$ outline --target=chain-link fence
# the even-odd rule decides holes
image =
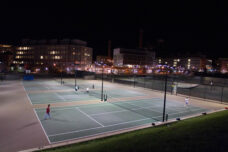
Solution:
[[[176,95],[179,94],[190,96],[197,97],[205,99],[209,99],[218,101],[223,102],[228,102],[228,79],[218,78],[202,77],[180,76],[176,76],[168,75],[167,82],[167,93],[174,94]],[[119,83],[129,85],[133,87],[139,87],[151,89],[155,90],[164,91],[165,83],[165,75],[159,76],[161,75],[139,76],[133,75],[129,76],[123,75],[105,75],[104,74],[103,79],[114,83]],[[96,79],[101,79],[101,75],[96,75]]]

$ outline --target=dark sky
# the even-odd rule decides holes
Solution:
[[[88,42],[88,46],[94,48],[94,54],[103,54],[107,53],[107,44],[109,39],[112,40],[112,48],[120,47],[129,48],[138,48],[139,29],[142,28],[144,31],[144,46],[150,45],[157,46],[158,44],[157,40],[161,39],[164,40],[162,46],[165,52],[170,55],[180,54],[188,52],[190,53],[201,52],[209,56],[214,57],[219,56],[224,57],[228,57],[228,47],[227,43],[228,37],[228,12],[225,3],[221,2],[201,1],[189,1],[183,0],[177,1],[161,1],[157,2],[147,1],[123,1],[92,2],[86,1],[81,2],[77,1],[74,3],[65,1],[61,3],[56,1],[50,3],[38,1],[33,1],[29,3],[2,3],[0,11],[1,16],[0,29],[0,43],[15,43],[19,41],[23,38],[39,39],[64,38],[74,38],[83,40]]]

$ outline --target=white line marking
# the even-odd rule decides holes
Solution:
[[[132,109],[133,110],[144,109],[148,109],[150,111],[161,113],[162,113],[162,112],[150,109],[151,107],[155,107],[156,106],[151,106],[143,107],[130,103],[126,102],[127,104],[132,105],[140,108]]]
[[[100,113],[90,114],[90,116],[96,116],[108,114],[117,113],[124,112],[132,110],[137,110],[135,111],[143,109],[147,109],[154,112],[163,113],[161,112],[153,109],[149,109],[152,108],[150,107],[155,108],[159,106],[151,106],[143,107],[137,106],[140,108],[134,108],[127,110],[121,110],[117,111],[109,112]],[[77,107],[68,107],[70,108],[55,109],[51,111],[54,111],[67,110],[72,109],[79,108]],[[95,106],[107,106],[105,105],[92,105]],[[198,111],[199,110],[203,110],[203,109],[196,107]],[[183,112],[188,112],[185,108]],[[36,111],[38,112],[42,112],[45,110],[39,110],[41,111]],[[170,110],[178,111],[179,110],[169,109]],[[112,105],[118,106],[119,105],[111,104]],[[138,105],[130,104],[136,106]],[[130,103],[124,102],[128,104]],[[196,110],[192,110],[190,111],[194,111]],[[178,113],[174,113],[172,114],[176,114]],[[39,109],[38,107],[37,109]],[[181,110],[183,110],[182,108]]]
[[[51,143],[44,128],[43,127],[41,122],[35,110],[33,109],[34,112],[39,122],[44,133],[49,143],[50,145]]]
[[[100,123],[96,120],[84,112],[79,109],[79,107],[74,108],[76,109],[85,115],[89,118],[97,123],[103,127],[106,127]]]
[[[74,133],[86,131],[91,130],[102,128],[110,127],[119,125],[124,124],[135,122],[142,121],[146,120],[151,119],[162,117],[163,116],[158,116],[156,117],[149,118],[143,119],[142,119],[131,121],[120,123],[115,124],[111,125],[108,125],[104,127],[98,127],[86,129],[79,130],[68,132],[56,134],[49,135],[49,137],[62,135]],[[171,113],[173,114],[169,114],[172,115],[179,114],[177,113]],[[202,109],[197,109],[199,110],[191,110],[193,111],[197,111]],[[97,134],[92,134],[94,135],[89,135],[92,136]],[[81,136],[83,137],[78,137],[81,138],[86,136]],[[185,113],[183,112],[178,112],[181,113]],[[118,130],[114,130],[112,131],[116,131]],[[106,133],[104,132],[100,134]],[[77,138],[72,138],[75,139]]]
[[[90,114],[90,116],[95,116],[109,114],[117,113],[129,111],[130,110],[121,110],[119,111],[107,112],[94,114]]]
[[[22,85],[27,97],[31,105],[33,105],[30,98],[27,93],[25,89],[23,84],[22,83],[21,81],[21,83]]]
[[[102,128],[105,128],[119,125],[124,124],[135,122],[147,120],[152,119],[157,117],[152,117],[154,118],[148,118],[136,120],[125,122],[115,124],[109,125],[102,127],[101,126],[99,127],[90,128],[86,129],[78,130],[69,132],[61,133],[56,134],[48,135],[49,137],[62,135],[74,133],[86,131],[91,130]]]
[[[47,88],[49,90],[51,90],[50,87],[46,86],[44,87]]]
[[[115,99],[119,101],[123,101],[121,99],[113,97],[110,95],[107,96],[111,98],[111,99]]]
[[[52,108],[52,113],[54,111],[67,110],[71,109],[75,109],[75,107],[69,107],[69,108],[55,109]],[[40,111],[36,111],[39,112],[44,112],[45,110],[45,108],[35,108]]]
[[[57,97],[58,97],[64,101],[66,101],[65,98],[59,95],[55,92],[54,95],[55,93]]]
[[[107,133],[117,132],[123,130],[125,130],[138,127],[143,126],[148,124],[143,124],[141,125],[137,125],[132,127],[128,127],[120,129],[112,130],[113,131],[108,131],[100,133],[90,135],[86,136],[84,136],[73,138],[68,139],[54,142],[51,143],[58,143],[67,141],[72,140],[81,139],[82,138],[86,138],[94,136],[101,135]]]
[[[185,110],[181,112],[168,114],[170,115],[179,114],[179,113],[192,112],[202,110],[204,109],[202,109],[190,110],[189,108],[189,111]]]
[[[155,106],[151,106],[147,107],[143,107],[130,109],[117,111],[109,112],[100,113],[96,114],[92,114],[89,116],[95,116],[99,115],[110,114],[114,113],[123,112],[134,110],[137,111],[137,110],[146,109],[150,109],[148,108],[153,107]],[[156,111],[155,111],[153,112],[158,112]],[[118,106],[117,104],[116,106]],[[122,109],[124,109],[123,107]],[[151,109],[150,111],[152,111]],[[161,113],[160,111],[159,113]]]

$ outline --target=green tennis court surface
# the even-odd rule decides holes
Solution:
[[[92,100],[100,100],[101,98],[101,86],[100,82],[99,82],[94,85],[95,89],[91,88],[93,84],[89,81],[83,80],[78,80],[78,86],[81,88],[77,91],[74,90],[74,84],[73,80],[69,80],[64,83],[64,85],[60,85],[59,83],[53,80],[38,80],[34,81],[30,81],[26,82],[27,81],[23,81],[24,87],[30,99],[32,104],[46,104],[50,103],[69,102],[85,101]],[[131,97],[136,97],[145,96],[145,94],[137,91],[132,90],[128,90],[121,88],[117,88],[111,85],[105,85],[104,90],[104,94],[107,94],[108,98],[112,98]],[[89,88],[89,92],[87,93],[85,88]]]
[[[130,128],[147,124],[151,124],[153,122],[162,121],[163,100],[158,98],[151,98],[153,99],[148,99],[117,102],[103,102],[96,104],[84,105],[69,107],[55,108],[51,108],[51,120],[44,120],[45,109],[35,109],[37,115],[40,120],[43,127],[51,143],[59,142],[72,139],[76,139],[103,134],[109,132]],[[169,119],[191,115],[208,111],[209,110],[198,107],[193,106],[185,107],[182,102],[171,101],[167,100],[167,107],[166,112],[169,116]]]

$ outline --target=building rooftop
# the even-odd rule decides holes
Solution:
[[[66,44],[76,45],[87,46],[87,42],[85,41],[84,41],[77,39],[55,39],[45,40],[47,39],[39,40],[23,39],[22,41],[21,39],[21,44],[24,45],[45,45],[43,44],[50,45],[64,45],[62,44],[68,45]]]

